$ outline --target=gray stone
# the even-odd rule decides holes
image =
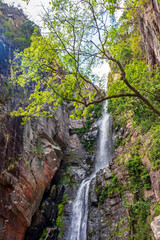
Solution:
[[[121,223],[121,220],[126,217],[126,219],[127,219],[127,213],[125,208],[122,203],[122,201],[123,201],[119,195],[115,193],[111,198],[106,197],[106,199],[104,199],[104,203],[99,206],[99,207],[94,204],[99,195],[102,190],[106,188],[106,185],[110,183],[112,177],[111,176],[111,172],[109,168],[104,168],[106,169],[101,169],[96,175],[96,177],[92,179],[89,192],[90,192],[89,197],[89,211],[88,215],[89,219],[88,224],[88,240],[98,239],[103,240],[110,240],[125,239],[127,240],[129,236],[128,225],[128,221],[126,220],[126,222],[123,221],[123,226],[121,226],[122,232],[122,234],[117,235],[117,231],[118,227]]]
[[[122,127],[121,126],[119,133],[120,136],[123,136],[124,132],[124,128]]]
[[[82,128],[84,125],[84,120],[83,119],[79,119],[75,120],[71,118],[69,118],[69,128],[71,129],[75,129]]]
[[[156,216],[158,217],[155,217],[153,222],[151,222],[151,226],[154,236],[156,240],[160,240],[160,216]]]

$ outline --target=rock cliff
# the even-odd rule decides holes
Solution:
[[[150,66],[156,65],[154,64],[160,65],[160,45],[159,41],[160,27],[160,5],[157,0],[150,0],[149,3],[150,4],[147,4],[143,11],[143,13],[140,17],[140,31],[142,39],[145,49],[145,51],[147,55],[147,59]]]
[[[1,223],[1,239],[22,239],[27,228],[30,225],[32,217],[39,206],[43,196],[44,192],[49,185],[54,175],[58,168],[63,157],[63,150],[68,144],[69,139],[68,122],[66,110],[61,108],[52,119],[39,119],[36,121],[31,120],[25,127],[21,126],[21,119],[11,118],[10,117],[3,119],[3,124],[1,121],[1,169],[0,182],[1,204],[1,217],[0,215]]]

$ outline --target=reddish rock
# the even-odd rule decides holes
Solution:
[[[41,118],[35,121],[30,121],[24,128],[19,124],[15,125],[16,118],[5,122],[8,126],[8,134],[15,137],[13,137],[11,142],[4,142],[5,146],[1,145],[1,149],[6,151],[1,151],[0,161],[6,164],[1,164],[0,183],[0,240],[22,240],[26,230],[31,223],[32,217],[40,205],[44,192],[50,183],[55,173],[59,167],[61,160],[63,157],[63,150],[67,144],[69,136],[68,123],[68,116],[66,110],[60,108],[53,119],[45,119]],[[16,157],[19,163],[15,166]],[[8,168],[11,163],[13,164],[13,168]],[[13,163],[9,161],[10,158],[14,159]]]

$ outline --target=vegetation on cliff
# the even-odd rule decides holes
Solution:
[[[31,41],[30,38],[34,31],[35,27],[38,27],[34,22],[30,20],[26,17],[21,9],[16,8],[12,6],[9,6],[1,1],[0,2],[0,35],[2,36],[15,46],[17,48],[21,50],[30,46]]]

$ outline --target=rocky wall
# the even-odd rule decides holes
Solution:
[[[106,196],[104,197],[103,202],[100,202],[99,195],[106,187],[106,185],[111,183],[112,177],[111,170],[108,168],[106,168],[101,170],[97,173],[95,178],[91,181],[90,188],[89,199],[89,203],[88,226],[88,240],[108,240],[113,239],[111,240],[124,239],[129,239],[129,228],[127,212],[123,204],[123,200],[120,194],[116,193],[112,194],[112,197]]]
[[[64,156],[60,166],[54,177],[51,182],[51,186],[50,189],[46,189],[46,191],[42,201],[40,207],[37,211],[33,217],[31,227],[27,230],[25,238],[27,240],[37,240],[41,237],[47,239],[47,240],[66,239],[72,216],[72,204],[76,196],[77,191],[80,184],[84,178],[92,172],[94,161],[94,153],[88,153],[83,146],[76,132],[76,130],[83,127],[83,120],[81,119],[77,120],[69,119],[69,129],[70,135],[68,141],[67,146],[64,152]],[[92,125],[89,132],[87,134],[92,134],[95,130]]]
[[[60,108],[56,114],[55,112],[53,118],[47,119],[42,118],[35,120],[32,119],[28,124],[23,127],[21,124],[21,119],[7,117],[3,117],[1,123],[1,130],[0,141],[1,145],[0,164],[1,168],[0,179],[0,200],[1,198],[0,207],[0,229],[1,227],[0,236],[0,240],[19,240],[23,239],[26,229],[30,226],[32,217],[39,206],[45,191],[58,168],[63,157],[63,152],[69,140],[69,132],[68,115],[65,108]]]
[[[144,45],[148,63],[151,66],[155,65],[156,63],[159,67],[160,63],[160,43],[159,39],[160,31],[160,5],[157,0],[149,0],[149,4],[144,7],[143,14],[141,14],[140,19],[140,32],[142,39],[143,45]]]

